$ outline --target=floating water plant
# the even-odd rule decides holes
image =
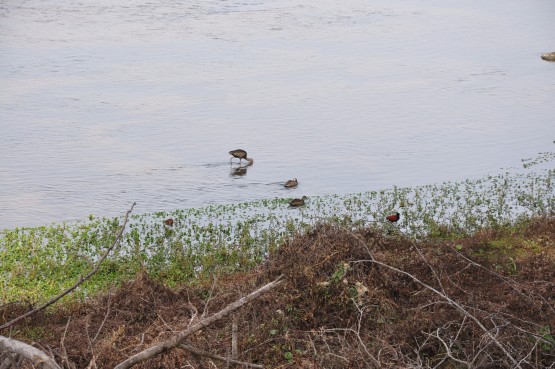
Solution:
[[[555,169],[549,168],[530,170],[532,163],[549,163],[555,156],[543,154],[533,160],[525,160],[525,168],[477,179],[408,188],[393,187],[389,189],[344,195],[311,196],[304,207],[293,209],[288,206],[289,199],[276,198],[236,204],[212,205],[202,208],[189,209],[133,215],[120,244],[102,266],[99,273],[77,292],[76,296],[84,296],[129,278],[142,268],[147,270],[151,275],[171,285],[221,273],[248,269],[260,263],[284,238],[306,230],[320,222],[340,223],[348,227],[363,226],[378,226],[416,238],[431,236],[465,235],[484,227],[497,227],[506,225],[526,217],[553,215],[555,211],[554,181]],[[0,232],[0,303],[18,300],[38,301],[57,293],[85,273],[110,244],[121,222],[119,218],[96,218],[91,216],[88,221],[31,228],[6,229]],[[385,216],[398,211],[402,219],[396,224],[385,224]],[[164,225],[164,220],[170,216],[173,220],[173,226]]]

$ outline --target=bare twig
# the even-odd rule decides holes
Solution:
[[[194,305],[189,301],[188,304],[188,306],[192,313],[189,321],[188,326],[189,327],[195,322],[198,314],[198,311]]]
[[[417,277],[407,272],[392,266],[373,259],[367,260],[358,260],[353,263],[361,263],[368,262],[373,263],[407,276],[419,284],[428,289],[445,300],[451,305],[453,306],[463,314],[476,323],[484,332],[489,339],[498,347],[499,347],[516,368],[521,368],[521,366],[506,349],[484,325],[480,321],[480,320],[468,312],[465,308],[445,294],[441,292],[417,278]]]
[[[29,360],[34,363],[40,365],[44,368],[51,369],[61,369],[59,365],[50,357],[40,350],[32,346],[25,343],[8,337],[0,336],[0,351],[4,351],[10,353],[14,353]]]
[[[19,355],[15,355],[15,359],[9,352],[6,352],[5,355],[1,355],[0,357],[0,361],[5,358],[5,359],[1,365],[0,363],[0,369],[9,369],[13,367],[15,369],[19,369],[19,366],[17,360]]]
[[[114,241],[97,263],[94,269],[86,275],[81,277],[75,284],[57,296],[53,298],[43,305],[24,314],[0,326],[0,331],[13,325],[21,320],[26,318],[42,310],[55,303],[63,297],[70,293],[74,290],[80,285],[91,277],[99,270],[100,266],[105,259],[108,255],[115,247],[118,243],[122,235],[128,220],[129,215],[132,211],[136,203],[133,203],[131,207],[127,212],[125,216],[124,222],[119,231]]]
[[[213,282],[203,310],[203,313],[202,313],[200,318],[203,319],[207,315],[209,310],[208,309],[210,301],[211,303],[212,296],[214,292],[216,285],[218,277],[218,276],[216,273],[213,277]]]
[[[368,350],[361,337],[359,332],[358,331],[352,328],[329,328],[322,331],[326,333],[332,332],[336,332],[351,333],[356,337],[357,341],[362,348],[368,356],[376,365],[376,367],[380,367],[380,363],[377,360]],[[344,359],[347,361],[349,360]],[[328,348],[329,350],[329,345]],[[330,352],[331,354],[331,349]]]
[[[180,345],[185,338],[207,326],[208,326],[232,313],[241,307],[282,284],[283,282],[282,276],[280,276],[275,280],[267,284],[259,289],[238,300],[216,313],[206,318],[202,319],[197,323],[168,340],[144,350],[128,358],[116,366],[115,369],[127,369],[143,361],[158,355]]]
[[[541,340],[537,339],[534,344],[533,346],[527,354],[527,355],[522,358],[519,362],[519,364],[521,363],[525,363],[530,364],[527,360],[528,357],[531,357],[532,354],[537,347]]]
[[[238,320],[237,315],[233,315],[232,320],[232,339],[231,358],[233,359],[237,359],[238,357]]]
[[[441,280],[435,270],[428,261],[417,245],[415,241],[410,242],[414,248],[418,253],[421,258],[426,264],[433,274],[441,289],[442,293],[446,294],[445,290],[441,281]]]
[[[487,268],[471,259],[453,248],[450,249],[457,254],[456,255],[460,257],[469,263],[469,264],[484,270],[488,273],[493,275],[505,282],[519,294],[525,298],[530,299],[530,296],[529,296],[523,292],[524,289],[522,285],[513,279],[505,276]],[[555,315],[555,307],[546,300],[544,296],[538,295],[536,296],[542,300],[545,304],[551,311]]]
[[[463,360],[457,358],[452,354],[451,347],[452,345],[448,344],[445,340],[440,337],[439,332],[439,327],[434,334],[426,333],[426,334],[439,340],[439,341],[444,347],[446,351],[446,356],[453,360],[454,361],[464,365],[467,367],[471,367],[470,363],[467,362]],[[439,365],[434,366],[439,368]]]
[[[222,356],[217,355],[207,352],[186,344],[180,344],[179,347],[186,350],[191,352],[197,355],[207,357],[212,359],[226,362],[229,361],[229,363],[235,364],[248,367],[255,368],[264,368],[264,366],[262,365],[245,362],[234,359],[230,359]]]
[[[67,352],[65,346],[65,340],[67,333],[68,328],[71,320],[71,316],[69,316],[60,343],[61,349],[62,360],[61,363],[63,365],[65,360],[67,364],[69,368],[70,367]]]
[[[354,305],[357,309],[359,313],[357,321],[357,328],[355,334],[359,342],[359,343],[363,348],[366,353],[378,367],[380,367],[380,363],[378,361],[368,350],[368,349],[362,339],[360,334],[361,330],[361,327],[364,316],[364,306],[360,307],[360,305],[356,302],[354,298],[352,299],[351,299]]]
[[[92,340],[92,342],[96,342],[97,339],[107,319],[110,314],[111,308],[111,302],[112,292],[111,290],[108,297],[107,306],[107,310],[103,320],[94,337]]]
[[[86,369],[97,369],[96,360],[96,355],[95,355],[91,339],[88,331],[88,327],[90,323],[90,320],[85,326],[85,331],[91,353],[92,358],[88,365]]]

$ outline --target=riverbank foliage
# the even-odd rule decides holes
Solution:
[[[85,368],[93,361],[98,368],[109,368],[131,355],[168,338],[202,316],[207,316],[279,275],[285,275],[285,283],[276,290],[256,300],[237,313],[239,359],[273,368],[551,368],[555,357],[555,218],[550,216],[520,222],[509,227],[484,228],[469,236],[444,239],[432,237],[416,241],[393,229],[370,226],[351,228],[337,224],[320,224],[305,232],[288,237],[280,247],[271,251],[265,262],[245,272],[221,273],[172,289],[149,277],[145,269],[133,280],[85,302],[66,304],[40,313],[11,329],[9,333],[12,337],[46,348],[64,368]],[[187,344],[227,358],[231,345],[231,318],[202,330],[188,339]],[[192,354],[185,350],[173,350],[136,366],[141,368],[226,367],[227,363]],[[0,308],[0,322],[8,320],[27,310],[29,306],[19,303]]]
[[[260,264],[287,237],[307,230],[322,222],[354,227],[366,225],[384,225],[385,216],[398,210],[402,216],[395,230],[413,239],[428,237],[448,238],[469,235],[485,227],[493,229],[509,225],[523,218],[552,215],[555,211],[555,198],[554,193],[555,169],[530,170],[550,158],[544,155],[538,158],[523,160],[525,171],[511,171],[478,179],[409,188],[394,187],[386,190],[343,195],[333,195],[309,198],[307,205],[299,209],[289,208],[287,199],[274,199],[236,204],[214,205],[198,209],[179,209],[172,212],[133,215],[122,240],[94,277],[73,294],[72,298],[82,299],[132,279],[141,270],[146,270],[150,277],[171,286],[209,277],[215,273],[229,273],[248,270]],[[67,288],[92,269],[95,262],[112,243],[123,218],[99,218],[91,216],[88,221],[29,228],[3,229],[0,234],[0,303],[23,301],[33,304],[43,302]],[[163,220],[168,217],[175,219],[173,227],[164,225]]]
[[[555,200],[554,192],[555,168],[537,168],[553,159],[548,154],[522,161],[524,168],[482,178],[409,188],[397,188],[353,194],[312,197],[303,208],[289,208],[287,198],[133,215],[122,239],[92,278],[59,303],[9,328],[8,336],[34,344],[53,355],[64,368],[110,367],[148,346],[166,339],[200,317],[209,315],[279,275],[285,275],[285,284],[236,313],[239,329],[240,360],[283,368],[437,368],[492,367],[550,368],[555,360]],[[7,322],[58,294],[87,274],[115,239],[124,219],[90,217],[86,222],[0,230],[0,323]],[[187,343],[225,357],[229,354],[231,322],[225,319],[190,338]],[[224,367],[205,357],[174,350],[144,363],[141,367]],[[384,220],[386,215],[399,211],[402,220],[392,225]],[[162,222],[170,216],[174,221],[171,227]]]

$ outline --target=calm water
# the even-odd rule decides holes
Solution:
[[[137,213],[277,197],[344,193],[478,177],[520,164],[520,160],[555,148],[555,64],[539,59],[542,52],[555,51],[554,0],[428,1],[383,0],[317,1],[292,0],[154,1],[111,0],[0,0],[0,228],[84,219],[90,213],[109,216],[123,214],[135,200]],[[228,150],[244,147],[255,160],[244,176],[232,176]],[[300,188],[287,191],[279,183],[296,176]]]

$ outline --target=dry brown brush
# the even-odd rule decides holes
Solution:
[[[543,218],[518,230],[484,231],[471,237],[451,242],[431,241],[414,242],[396,232],[386,235],[382,230],[369,228],[353,230],[331,225],[316,226],[311,232],[288,239],[261,267],[248,273],[215,277],[208,281],[201,281],[173,290],[155,282],[143,273],[134,281],[86,303],[44,311],[11,328],[9,336],[29,343],[49,354],[64,368],[112,368],[132,355],[167,339],[280,275],[285,275],[285,282],[277,289],[259,298],[235,313],[238,336],[236,360],[274,368],[555,368],[555,219]],[[232,320],[231,316],[207,327],[187,338],[185,344],[210,353],[212,357],[181,348],[169,351],[134,366],[138,368],[222,368],[240,366],[220,359],[231,357]],[[0,323],[12,318],[7,308],[0,309]]]

